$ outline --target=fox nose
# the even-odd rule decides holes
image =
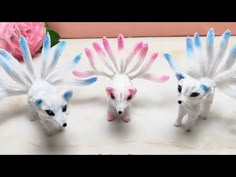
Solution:
[[[121,115],[123,112],[121,111],[117,111],[119,112],[117,113]]]
[[[178,100],[178,104],[181,104],[183,102],[180,100]]]
[[[63,127],[66,127],[67,125],[67,123],[65,123],[64,122]]]

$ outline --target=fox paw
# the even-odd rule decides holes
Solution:
[[[116,118],[115,117],[109,114],[107,117],[108,122],[109,121],[112,121]]]
[[[128,116],[124,116],[123,119],[123,121],[127,123],[130,122],[130,117]]]

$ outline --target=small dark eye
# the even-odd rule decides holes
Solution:
[[[129,95],[127,98],[127,100],[131,100],[132,99],[132,95]]]
[[[200,95],[201,94],[197,92],[193,92],[190,96],[191,97],[196,97]]]
[[[67,110],[67,105],[65,105],[62,109],[63,112],[66,112]]]
[[[115,99],[115,97],[113,93],[111,93],[111,98],[114,99]]]
[[[182,88],[179,84],[178,86],[178,92],[181,93],[182,89]]]
[[[46,113],[50,116],[55,116],[54,112],[50,110],[45,110]]]

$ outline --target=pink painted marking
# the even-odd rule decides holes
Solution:
[[[160,82],[161,83],[166,81],[169,80],[170,77],[166,75],[158,76],[148,73],[147,73],[143,75],[143,78],[149,80],[156,82]]]
[[[103,39],[103,43],[104,47],[106,50],[110,50],[110,45],[108,40],[104,35]]]
[[[77,70],[73,70],[75,71],[72,71],[73,75],[77,77],[82,77],[82,78],[86,77],[91,76],[92,72],[91,74],[91,71],[87,71],[83,72]]]
[[[86,55],[88,58],[91,65],[94,65],[94,58],[92,53],[90,49],[86,48],[85,47],[85,51]]]
[[[140,58],[143,59],[144,59],[147,53],[148,49],[148,44],[146,43],[142,45],[142,48],[139,54]]]
[[[129,92],[132,96],[136,94],[137,90],[136,88],[132,89],[129,89]]]
[[[107,115],[107,120],[110,121],[114,120],[114,117],[110,114]]]
[[[124,38],[122,34],[119,34],[118,37],[118,47],[119,51],[124,50]]]
[[[127,123],[130,122],[130,117],[126,115],[126,116],[123,117],[123,121]]]
[[[106,56],[105,53],[101,47],[99,43],[95,42],[93,42],[93,46],[96,51],[100,56],[105,57]]]
[[[143,44],[142,40],[141,42],[138,42],[135,46],[132,52],[132,53],[136,53],[142,48]]]
[[[163,82],[169,80],[170,77],[166,75],[163,75],[162,77],[161,75],[159,79],[161,79],[159,80]]]
[[[106,91],[109,95],[110,94],[114,91],[114,88],[108,87],[107,86]]]
[[[152,62],[155,61],[158,55],[157,51],[155,54],[154,52],[151,56],[151,60]]]

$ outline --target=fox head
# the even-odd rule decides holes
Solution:
[[[211,88],[205,84],[201,83],[201,81],[195,79],[190,77],[191,76],[180,74],[182,73],[178,73],[177,72],[176,77],[178,81],[178,89],[177,87],[178,93],[178,104],[189,105],[194,105],[202,101],[206,96],[210,92]]]
[[[41,120],[47,121],[54,124],[55,125],[59,128],[66,127],[67,125],[67,123],[66,123],[69,112],[69,102],[72,97],[73,93],[72,91],[68,90],[67,91],[50,93],[46,93],[42,94],[36,98],[33,98],[29,101],[33,102],[33,104]]]
[[[136,94],[137,90],[137,89],[133,87],[121,89],[111,88],[113,87],[107,87],[106,90],[109,101],[111,104],[116,110],[118,115],[122,115],[126,107],[127,108],[129,106]]]

